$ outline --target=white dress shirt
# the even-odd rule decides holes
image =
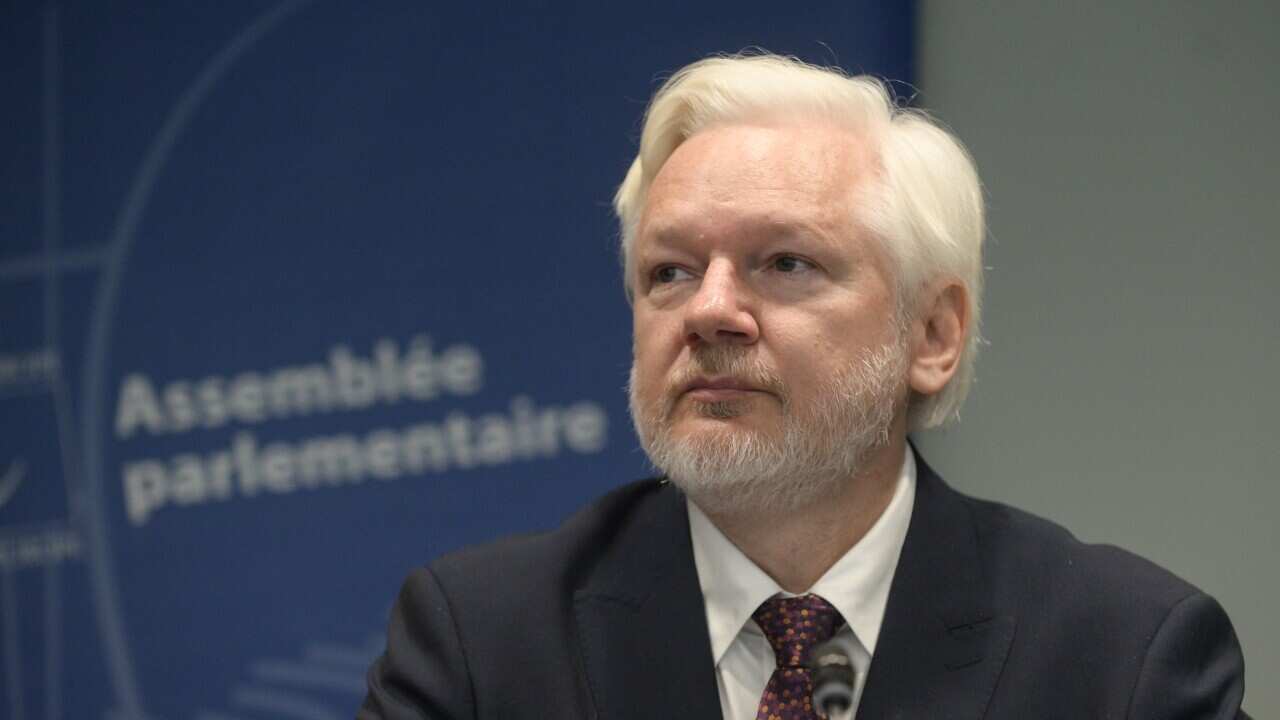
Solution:
[[[688,501],[693,554],[704,601],[724,720],[754,720],[762,693],[776,665],[773,649],[751,616],[764,601],[776,595],[791,596],[726,538],[701,510]],[[844,554],[806,593],[818,594],[838,610],[847,623],[837,633],[852,635],[857,651],[852,658],[856,674],[852,717],[858,706],[877,641],[891,583],[905,539],[914,502],[916,469],[912,453],[908,448],[894,494],[887,507],[863,538]]]

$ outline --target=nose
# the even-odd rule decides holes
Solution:
[[[690,345],[702,342],[747,345],[755,343],[759,335],[759,327],[749,292],[744,288],[731,263],[726,260],[713,260],[702,277],[697,291],[686,306],[685,321],[686,340]]]

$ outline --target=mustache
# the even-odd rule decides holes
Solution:
[[[711,376],[733,380],[776,395],[786,408],[789,398],[789,394],[781,377],[771,368],[752,355],[751,351],[731,346],[712,345],[697,347],[691,350],[689,362],[668,378],[667,391],[668,405],[673,405],[681,392],[692,382],[700,378]]]

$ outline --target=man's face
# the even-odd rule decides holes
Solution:
[[[773,126],[729,125],[701,131],[680,145],[653,180],[633,245],[634,347],[631,407],[646,450],[661,468],[673,447],[690,462],[671,461],[689,475],[711,467],[697,459],[718,454],[743,457],[800,442],[811,444],[800,455],[838,454],[864,430],[883,437],[905,396],[905,351],[896,324],[894,289],[884,252],[855,223],[854,192],[873,172],[864,142],[849,132],[826,124],[789,124]],[[755,467],[757,472],[804,472],[792,457],[776,456],[772,471],[739,462],[736,470]],[[815,457],[808,462],[835,472],[851,463]]]

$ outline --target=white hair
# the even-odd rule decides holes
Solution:
[[[980,303],[983,279],[981,254],[985,230],[983,197],[974,162],[962,144],[921,110],[899,107],[884,82],[869,76],[850,76],[837,69],[817,67],[789,57],[763,54],[706,58],[680,69],[656,92],[646,112],[639,151],[613,201],[620,223],[627,297],[632,298],[632,248],[649,187],[661,167],[682,142],[704,129],[725,124],[824,120],[848,128],[869,144],[876,169],[875,179],[859,189],[858,224],[881,242],[894,268],[900,319],[913,317],[921,289],[939,278],[955,278],[967,288],[968,333],[956,372],[945,388],[932,396],[913,395],[908,410],[908,431],[938,426],[957,415],[974,379],[974,364],[980,342]]]
[[[672,377],[665,394],[647,406],[642,401],[634,364],[628,388],[630,410],[640,441],[651,462],[705,511],[712,514],[739,514],[745,511],[780,513],[795,512],[833,498],[850,478],[860,476],[875,451],[887,445],[905,378],[905,336],[897,333],[886,345],[869,349],[822,381],[814,403],[802,406],[793,403],[786,383],[741,347],[709,345],[693,352],[684,373],[688,378],[707,372],[748,379],[760,387],[771,388],[782,404],[782,434],[776,438],[747,428],[698,433],[693,437],[673,437],[671,419],[684,380]],[[693,402],[694,411],[705,417],[730,418],[744,411],[741,402]]]

